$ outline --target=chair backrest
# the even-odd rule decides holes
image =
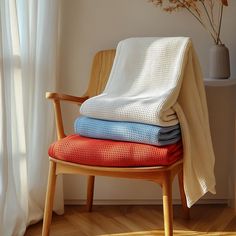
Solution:
[[[115,49],[110,49],[112,50],[107,50],[99,51],[95,56],[93,60],[93,63],[91,72],[89,85],[85,95],[90,97],[95,96],[99,94],[103,91],[105,87],[110,74],[110,73],[113,63],[116,51]]]

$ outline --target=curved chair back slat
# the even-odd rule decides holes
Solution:
[[[96,54],[94,58],[91,72],[89,85],[87,91],[84,95],[91,97],[101,94],[105,87],[110,74],[110,73],[113,63],[116,51],[115,49],[110,49],[112,50],[106,50],[100,51]]]

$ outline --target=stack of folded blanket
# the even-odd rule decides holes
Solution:
[[[77,133],[83,136],[92,138],[103,139],[108,139],[112,140],[134,142],[148,144],[152,145],[161,146],[173,144],[178,142],[181,138],[181,133],[179,124],[174,125],[165,127],[160,126],[141,123],[120,121],[103,120],[84,116],[80,116],[82,117],[77,118],[74,124],[75,133]]]
[[[190,208],[202,195],[209,191],[215,194],[214,157],[209,126],[205,92],[200,66],[195,52],[190,39],[185,37],[175,37],[171,38],[133,38],[122,41],[118,45],[115,58],[108,82],[105,89],[102,94],[91,98],[84,102],[79,110],[83,117],[75,121],[75,130],[81,135],[95,138],[119,140],[144,143],[154,145],[158,148],[162,149],[163,145],[172,144],[176,142],[181,144],[180,137],[182,137],[183,145],[183,151],[184,187],[187,199],[187,203]]]

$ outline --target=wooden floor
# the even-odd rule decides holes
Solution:
[[[51,230],[51,236],[133,236],[164,236],[163,225],[163,221],[162,206],[94,206],[92,213],[87,213],[84,206],[66,206],[64,215],[62,216],[54,215]],[[191,220],[183,220],[180,206],[174,206],[174,235],[202,235],[200,236],[209,235],[215,236],[228,235],[236,236],[236,216],[233,210],[223,205],[198,205],[191,208]],[[26,236],[41,236],[42,221],[37,224],[29,227],[25,235]]]

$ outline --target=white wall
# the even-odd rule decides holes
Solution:
[[[146,0],[63,0],[62,15],[62,20],[61,63],[60,72],[59,91],[70,94],[77,95],[82,95],[86,88],[88,80],[92,57],[96,51],[103,49],[115,48],[119,40],[129,37],[138,36],[191,36],[199,56],[205,76],[207,76],[208,60],[208,50],[212,43],[210,36],[204,30],[187,12],[179,12],[170,15],[155,7]],[[155,199],[159,194],[159,189],[155,184],[130,180],[118,180],[103,178],[98,178],[95,193],[95,198],[100,199]],[[230,6],[225,11],[223,24],[222,37],[223,41],[230,50],[231,62],[231,75],[236,78],[236,33],[234,25],[236,21],[236,1],[230,0]],[[85,179],[80,177],[67,176],[64,178],[65,188],[65,199],[85,199]],[[71,106],[64,108],[66,114],[65,119],[65,125],[68,131],[72,133],[73,120],[78,113],[78,108]],[[213,197],[224,198],[224,195],[220,194]],[[177,197],[177,192],[173,197]]]

